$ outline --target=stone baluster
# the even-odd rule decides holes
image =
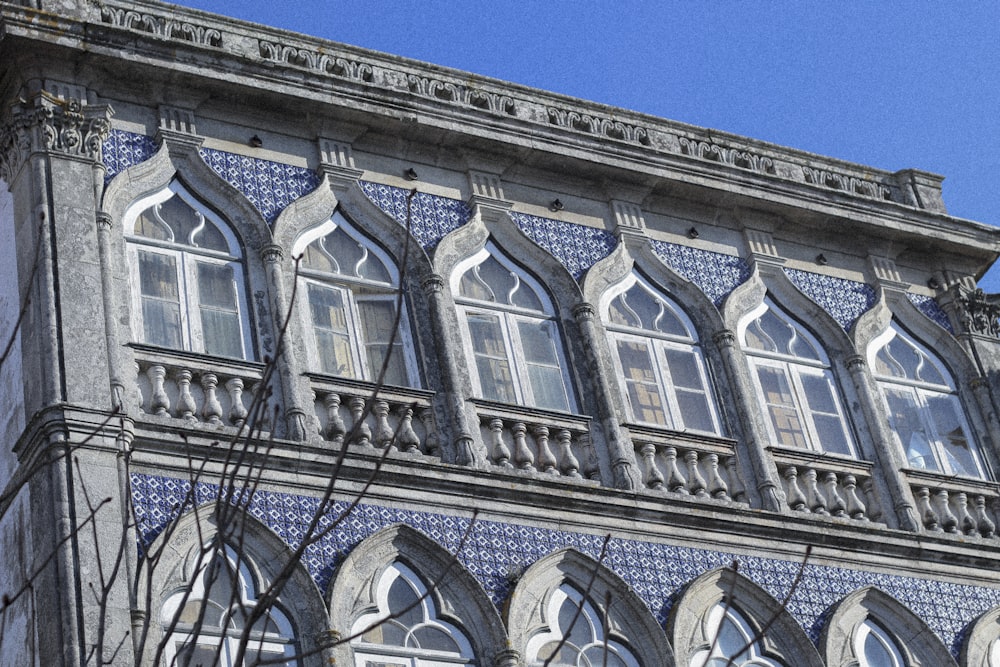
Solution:
[[[329,393],[324,398],[324,405],[327,411],[327,419],[326,438],[338,445],[342,444],[346,431],[346,426],[340,414],[341,396],[336,393]]]
[[[979,534],[986,538],[991,538],[995,535],[996,525],[989,517],[986,506],[986,498],[982,495],[977,495],[974,500],[974,509],[977,522],[977,527]]]
[[[814,468],[806,468],[803,475],[805,488],[806,502],[808,510],[816,514],[825,515],[829,514],[825,499],[819,490],[817,482],[817,474]]]
[[[796,466],[788,466],[784,472],[787,488],[786,494],[788,505],[793,511],[808,511],[806,506],[807,500],[798,483],[798,472]]]
[[[640,449],[640,453],[645,469],[645,473],[643,483],[647,488],[655,490],[663,490],[664,486],[664,479],[662,474],[656,465],[655,457],[656,453],[656,448],[654,444],[650,443],[644,443]]]
[[[572,450],[572,433],[567,429],[560,429],[557,433],[557,439],[560,456],[559,470],[565,477],[577,478],[581,477],[579,470],[579,462]]]
[[[135,405],[137,406],[140,413],[145,413],[145,400],[142,394],[140,383],[138,382],[138,378],[141,371],[139,364],[136,362],[134,365],[136,376],[136,381],[134,384],[134,395]]]
[[[361,397],[352,397],[349,402],[348,407],[352,416],[352,425],[351,429],[355,434],[351,444],[356,444],[366,447],[372,447],[372,432],[370,427],[364,419],[364,413],[366,405],[365,399]]]
[[[832,471],[828,471],[823,474],[822,484],[825,488],[825,492],[829,514],[836,517],[847,517],[846,502],[839,492],[839,481],[836,473]]]
[[[843,480],[843,486],[845,498],[845,511],[850,518],[857,520],[868,521],[867,509],[864,503],[858,495],[856,477],[851,474],[846,474]]]
[[[535,425],[532,430],[535,439],[538,452],[538,467],[543,473],[557,475],[560,474],[556,467],[556,459],[549,446],[549,428],[543,425]]]
[[[221,425],[223,412],[222,407],[217,395],[218,378],[216,374],[212,373],[201,373],[200,383],[204,392],[204,401],[202,409],[202,417],[209,423],[213,425]]]
[[[669,491],[686,495],[689,493],[687,487],[688,481],[680,470],[677,462],[678,458],[678,453],[675,447],[669,446],[664,449],[664,456],[667,473],[667,477],[666,486]]]
[[[161,365],[152,365],[147,370],[147,376],[151,383],[150,412],[155,415],[164,416],[169,414],[170,405],[170,401],[165,389],[166,368]]]
[[[707,484],[699,469],[699,453],[693,450],[688,450],[684,457],[687,464],[688,472],[688,489],[691,494],[700,498],[708,497]]]
[[[958,519],[951,510],[950,503],[949,492],[945,489],[938,489],[934,494],[941,526],[945,532],[952,533],[958,532]]]
[[[968,502],[967,493],[960,492],[955,495],[955,503],[957,511],[956,515],[958,522],[958,530],[967,535],[974,535],[978,534],[977,525],[975,521],[968,510]]]
[[[440,440],[437,433],[433,408],[428,407],[420,410],[419,417],[424,426],[426,433],[423,450],[427,454],[434,456],[440,457]]]
[[[523,470],[531,470],[534,466],[534,456],[527,445],[526,438],[527,426],[522,422],[516,422],[512,428],[515,446],[514,453],[514,458],[516,466]]]
[[[706,465],[708,470],[708,491],[712,498],[723,500],[730,500],[728,487],[725,481],[721,476],[719,470],[719,458],[717,454],[711,453],[705,456]]]
[[[241,428],[245,422],[248,412],[243,403],[242,395],[244,388],[244,381],[240,378],[230,378],[225,385],[230,397],[231,407],[229,413],[229,421],[234,425]]]
[[[261,379],[254,383],[251,388],[251,394],[256,405],[254,412],[255,419],[259,420],[257,424],[253,424],[253,428],[258,429],[269,429],[271,425],[271,413],[269,409],[270,398],[271,396],[270,391]]]
[[[514,468],[510,461],[511,453],[503,438],[503,432],[504,424],[502,420],[498,418],[492,418],[489,423],[489,427],[491,438],[490,456],[495,465],[505,468]]]
[[[589,433],[585,433],[580,436],[580,441],[586,453],[585,464],[583,474],[586,479],[600,483],[601,481],[601,475],[600,468],[595,449]]]
[[[875,484],[873,478],[866,478],[861,485],[864,495],[867,500],[867,515],[871,521],[876,522],[881,521],[883,515],[882,510],[875,493]]]
[[[372,412],[375,419],[374,441],[377,446],[381,448],[388,447],[399,450],[394,441],[395,434],[388,420],[389,404],[385,399],[375,399],[373,403]]]
[[[420,453],[420,440],[412,425],[414,411],[412,407],[407,405],[403,405],[397,410],[400,421],[396,436],[396,441],[399,448],[408,453]]]
[[[921,487],[916,490],[916,499],[918,512],[920,513],[924,527],[928,530],[934,532],[941,532],[941,527],[939,521],[938,515],[932,507],[930,501],[930,490],[926,487]]]
[[[179,369],[174,375],[178,388],[178,399],[175,413],[177,416],[190,421],[197,421],[196,414],[197,406],[190,388],[193,376],[191,371],[186,369]]]
[[[746,488],[738,471],[738,462],[736,456],[731,456],[726,459],[725,465],[728,476],[732,497],[736,502],[748,503],[748,499],[746,493]]]

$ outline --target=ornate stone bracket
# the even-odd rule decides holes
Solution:
[[[976,289],[960,291],[955,300],[959,308],[959,318],[962,328],[965,332],[991,336],[1000,338],[1000,294],[987,294],[981,289]],[[961,286],[955,286],[960,290]]]

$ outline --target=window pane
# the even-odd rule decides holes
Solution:
[[[460,653],[460,649],[457,643],[447,633],[440,629],[432,626],[424,626],[414,629],[412,635],[416,642],[419,648],[457,653]]]
[[[981,474],[968,437],[960,419],[959,412],[960,408],[957,397],[949,395],[925,395],[931,417],[937,430],[938,436],[943,447],[944,457],[953,473],[963,474],[977,477]]]
[[[390,348],[389,341],[394,338],[389,361],[383,381],[389,384],[408,385],[405,360],[401,336],[398,332],[394,335],[395,311],[394,297],[366,300],[359,298],[358,304],[361,326],[368,364],[369,379],[373,380],[377,378],[385,358]]]
[[[212,264],[197,262],[197,269],[202,333],[206,353],[243,358],[243,347],[241,325],[238,309],[233,267],[227,264]]]
[[[183,349],[177,268],[175,256],[149,252],[138,250],[141,307],[143,326],[143,342],[178,349]]]
[[[681,425],[686,428],[715,433],[716,429],[713,411],[704,381],[705,376],[694,349],[683,350],[672,348],[665,348],[664,353],[669,371],[671,384],[673,384],[680,413]]]
[[[322,372],[348,377],[357,377],[348,331],[347,313],[344,295],[341,290],[310,283],[308,287],[308,297],[318,357]]]
[[[817,446],[824,451],[846,454],[852,454],[844,419],[838,409],[832,377],[827,373],[820,375],[800,373],[799,378],[802,384],[806,400],[819,441]]]
[[[757,370],[766,404],[778,444],[786,446],[805,448],[807,444],[803,430],[795,405],[794,399],[788,379],[783,369],[764,366],[758,366]]]
[[[929,438],[923,421],[920,414],[920,410],[912,391],[903,389],[886,389],[886,396],[890,414],[890,422],[897,434],[903,447],[910,465],[916,468],[940,471],[940,467],[933,455]]]
[[[507,351],[498,316],[479,313],[468,313],[467,318],[477,370],[484,398],[509,403],[515,402],[513,383]]]
[[[563,410],[569,410],[567,393],[564,379],[559,363],[557,334],[555,324],[550,321],[532,321],[522,320],[517,323],[524,356],[528,367],[528,373],[534,401],[539,407]]]
[[[623,371],[633,416],[638,421],[670,426],[668,421],[659,387],[656,381],[648,348],[645,343],[618,341],[618,352]]]

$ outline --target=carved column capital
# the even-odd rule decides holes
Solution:
[[[736,346],[736,333],[728,329],[723,329],[713,334],[712,338],[714,343],[720,348],[732,348]]]
[[[280,262],[283,258],[283,250],[281,246],[274,244],[267,244],[261,249],[260,254],[262,260],[267,264],[274,264]]]
[[[1000,295],[986,293],[981,289],[962,290],[961,285],[956,285],[954,289],[959,293],[954,300],[958,307],[959,320],[963,329],[966,333],[980,334],[1000,338]]]
[[[434,295],[438,295],[444,290],[445,281],[443,277],[437,274],[432,274],[422,279],[421,286],[425,294],[429,297]]]
[[[113,223],[111,215],[103,211],[98,211],[96,214],[96,223],[99,231],[109,231],[112,229]]]
[[[859,372],[867,365],[864,357],[860,355],[851,355],[846,360],[846,366],[850,372]]]
[[[596,318],[596,308],[591,304],[587,302],[580,302],[572,308],[572,313],[578,322],[590,321]]]
[[[113,112],[110,106],[83,106],[79,100],[63,100],[41,91],[28,100],[24,100],[13,107],[10,122],[0,129],[0,177],[9,182],[14,179],[31,154],[38,152],[52,153],[100,164],[102,159],[102,144],[111,131],[110,117]]]

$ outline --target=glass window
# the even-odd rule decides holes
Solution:
[[[602,315],[617,355],[619,375],[624,381],[630,418],[637,422],[657,425],[680,431],[685,429],[721,435],[721,426],[715,398],[703,356],[692,324],[680,308],[636,274],[632,275],[611,291],[603,300]]]
[[[889,634],[874,622],[869,619],[860,624],[854,638],[854,650],[859,662],[859,667],[905,667],[905,663],[897,646]]]
[[[735,608],[719,602],[709,610],[706,621],[706,638],[709,643],[709,648],[698,651],[692,657],[690,667],[785,667],[784,664],[771,657],[765,655],[762,639],[743,615]]]
[[[539,667],[546,664],[552,667],[639,667],[639,662],[625,645],[608,637],[602,617],[588,600],[572,586],[565,583],[551,593],[545,612],[548,628],[529,639],[525,652],[529,667]]]
[[[763,405],[768,416],[768,426],[774,443],[786,447],[802,448],[854,456],[855,445],[827,357],[818,342],[806,331],[780,310],[768,299],[763,304],[742,319],[739,328],[741,341],[750,363]]]
[[[299,266],[302,292],[308,308],[306,330],[312,332],[307,337],[313,369],[322,373],[376,382],[385,363],[384,383],[400,386],[419,386],[419,381],[405,308],[399,319],[399,328],[395,329],[399,272],[387,254],[353,228],[340,213],[336,213],[331,219],[299,240],[293,249],[293,254],[302,257]]]
[[[175,182],[166,188],[137,202],[127,212],[125,218],[126,239],[133,287],[133,319],[135,336],[138,341],[152,345],[235,358],[250,358],[249,326],[244,294],[243,272],[238,245],[232,233],[221,220],[195,199],[179,183]]]
[[[376,587],[377,611],[364,614],[355,620],[351,633],[360,635],[353,643],[356,667],[426,667],[474,665],[475,660],[472,646],[460,628],[439,618],[434,601],[423,581],[406,565],[397,562],[390,565],[380,577]]]
[[[985,476],[981,456],[965,417],[951,377],[941,361],[893,324],[887,332],[872,342],[871,367],[886,401],[890,423],[911,467],[949,474],[958,474],[981,478]]]
[[[267,660],[271,664],[289,667],[298,667],[295,633],[289,618],[278,605],[273,605],[249,628],[246,623],[257,604],[258,587],[249,564],[229,546],[203,557],[190,585],[168,596],[161,610],[161,624],[168,639],[166,646],[166,664],[190,667],[201,665],[217,665],[221,667],[243,667]],[[249,639],[243,661],[237,662],[238,646],[243,636]]]
[[[540,284],[510,262],[491,244],[458,266],[451,286],[455,293],[470,365],[476,370],[474,381],[478,395],[485,399],[565,411],[573,410],[574,403],[568,380],[560,331],[554,316],[554,309]]]

